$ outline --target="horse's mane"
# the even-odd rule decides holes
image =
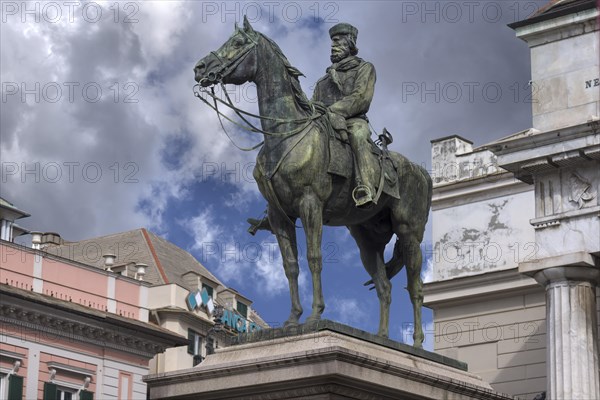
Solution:
[[[271,47],[276,55],[281,59],[291,79],[292,89],[296,100],[303,110],[307,111],[308,113],[312,113],[312,106],[302,89],[298,77],[305,75],[298,70],[298,69],[292,66],[277,44],[271,39],[265,35],[259,32],[256,32],[263,38],[264,38]]]

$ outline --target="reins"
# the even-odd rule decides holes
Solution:
[[[234,105],[223,83],[219,81],[220,86],[225,95],[227,102],[216,96],[213,85],[210,91],[201,89],[200,83],[193,86],[193,94],[218,114],[220,124],[226,135],[235,147],[244,151],[252,151],[264,144],[264,141],[250,148],[242,147],[236,144],[224,126],[221,117],[242,129],[250,132],[263,134],[268,136],[277,137],[291,137],[303,131],[315,120],[322,116],[313,108],[313,114],[307,117],[298,119],[288,119],[276,118],[254,114],[241,109]],[[299,127],[285,132],[271,132],[263,130],[253,125],[244,115],[262,120],[284,123],[296,123],[303,124]],[[228,116],[219,110],[218,102],[233,110],[236,114],[246,125],[241,124]],[[200,94],[205,93],[213,99],[213,105]]]
[[[240,31],[250,40],[251,44],[226,64],[216,52],[210,52],[222,63],[218,71],[211,71],[205,79],[212,83],[218,83],[225,95],[226,101],[217,96],[214,89],[214,84],[210,86],[210,92],[201,85],[202,80],[192,88],[195,96],[216,112],[221,126],[227,137],[235,147],[243,151],[252,151],[263,145],[263,141],[251,147],[242,147],[235,143],[223,124],[222,117],[244,130],[273,137],[288,138],[303,133],[287,150],[282,156],[270,174],[262,173],[269,192],[267,195],[278,210],[292,226],[298,228],[283,209],[272,185],[272,178],[281,165],[286,156],[293,150],[306,135],[311,124],[323,115],[323,111],[311,104],[312,113],[309,117],[294,119],[286,119],[263,116],[248,112],[235,106],[228,93],[222,80],[226,76],[237,67],[252,50],[257,48],[257,43],[248,35],[244,31]],[[261,120],[287,124],[292,123],[301,125],[297,128],[283,132],[271,132],[258,128],[248,120],[246,116]],[[234,120],[220,111],[218,102],[234,111],[237,116],[243,121],[245,125]],[[203,97],[202,92],[213,99],[213,104]]]

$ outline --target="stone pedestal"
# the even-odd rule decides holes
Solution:
[[[547,353],[548,399],[557,400],[575,400],[600,399],[600,385],[598,347],[598,327],[596,301],[596,284],[600,275],[600,269],[592,267],[574,266],[567,266],[544,269],[534,274],[534,278],[546,288],[547,320]]]
[[[354,399],[371,400],[390,400],[394,399],[413,400],[437,399],[460,400],[474,399],[489,400],[507,400],[513,398],[494,392],[489,385],[476,376],[467,372],[465,364],[436,354],[414,348],[329,321],[322,321],[318,327],[309,331],[301,327],[299,331],[291,333],[278,329],[262,331],[260,337],[251,337],[232,346],[220,349],[195,368],[145,377],[148,386],[151,399],[198,399],[257,400],[261,399],[332,400]]]

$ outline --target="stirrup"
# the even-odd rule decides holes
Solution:
[[[269,223],[268,217],[265,216],[265,217],[260,220],[252,218],[248,218],[247,221],[250,225],[250,226],[247,231],[252,235],[254,236],[257,232],[259,230],[266,230],[271,231],[270,221]]]
[[[355,202],[355,206],[359,207],[373,203],[373,199],[371,190],[367,185],[360,185],[356,186],[352,192],[352,197]]]

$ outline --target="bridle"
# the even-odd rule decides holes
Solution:
[[[242,147],[236,144],[223,125],[222,117],[239,127],[247,131],[258,133],[274,137],[290,137],[305,131],[311,124],[315,120],[322,116],[313,105],[311,105],[312,113],[309,117],[294,119],[285,119],[262,116],[245,111],[235,106],[226,90],[223,78],[233,72],[250,53],[257,50],[258,44],[255,40],[242,29],[236,30],[243,34],[249,41],[245,48],[230,60],[226,61],[219,56],[215,50],[210,52],[220,62],[220,66],[214,71],[210,71],[206,77],[201,79],[199,83],[193,86],[194,95],[217,113],[221,127],[232,144],[239,149],[245,151],[252,151],[263,145],[263,141],[251,147]],[[300,127],[284,132],[271,132],[265,131],[257,127],[249,121],[245,116],[280,123],[291,123],[300,124]],[[244,125],[230,118],[219,110],[218,102],[233,110],[236,114],[244,123]],[[226,97],[226,102],[216,95],[214,88],[218,83]],[[210,96],[213,100],[213,105],[201,95],[204,94]],[[210,91],[201,84],[205,82],[210,82]]]
[[[258,43],[249,35],[241,29],[237,28],[237,32],[242,33],[249,41],[245,48],[229,61],[225,62],[216,51],[211,51],[210,54],[217,58],[221,64],[217,70],[209,72],[207,77],[202,79],[200,83],[205,80],[209,82],[221,82],[223,77],[229,75],[245,58],[252,50],[256,50]]]

